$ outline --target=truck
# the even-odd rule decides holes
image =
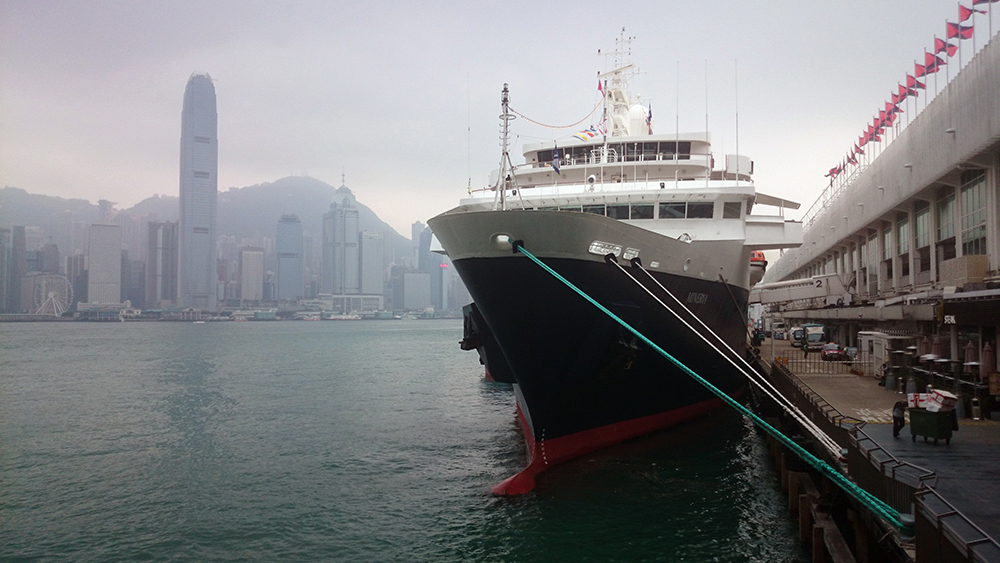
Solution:
[[[825,333],[825,327],[820,324],[803,324],[804,334],[804,338],[803,347],[809,351],[818,351],[822,350],[823,346],[827,341]]]

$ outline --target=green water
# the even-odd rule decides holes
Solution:
[[[28,561],[805,561],[759,436],[734,413],[725,410],[681,427],[592,454],[541,474],[536,492],[513,498],[493,497],[489,488],[526,464],[510,386],[484,383],[476,354],[458,350],[462,321],[361,321],[357,322],[185,323],[28,323],[0,325],[0,560]]]

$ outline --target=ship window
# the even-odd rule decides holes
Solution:
[[[561,211],[573,211],[580,212],[581,210],[581,206],[563,206],[559,207],[560,212]]]
[[[607,216],[614,219],[629,219],[629,204],[620,204],[618,205],[607,205]]]
[[[582,208],[583,212],[602,216],[605,215],[605,209],[603,204],[599,205],[584,205]]]
[[[686,205],[685,203],[682,202],[678,203],[659,203],[659,219],[673,219],[684,218]]]
[[[740,214],[742,205],[738,202],[724,202],[723,215],[723,219],[736,219],[740,218]]]
[[[690,203],[688,206],[687,218],[706,218],[710,219],[713,218],[713,211],[714,203]]]
[[[631,207],[631,219],[653,219],[653,204],[633,204]]]

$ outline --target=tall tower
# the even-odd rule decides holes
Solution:
[[[301,221],[297,215],[291,214],[282,216],[278,222],[275,245],[278,258],[277,277],[277,300],[297,300],[304,296],[303,267],[303,233]]]
[[[182,306],[212,311],[216,310],[217,280],[217,260],[216,237],[218,156],[216,95],[211,77],[206,74],[191,74],[185,90],[182,114],[182,132],[180,146],[180,173],[179,270],[178,298]]]
[[[335,295],[352,294],[360,294],[359,223],[359,211],[354,196],[348,188],[342,185],[336,192],[336,200],[330,205],[330,211],[323,216],[323,274],[322,278],[324,290]]]
[[[109,225],[95,224],[90,227],[87,258],[88,270],[88,303],[112,304],[121,302],[121,281],[122,247],[121,227],[117,225]]]

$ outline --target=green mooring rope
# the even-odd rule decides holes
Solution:
[[[525,249],[519,241],[514,241],[514,251],[522,253],[553,276],[618,323],[728,404],[750,419],[759,427],[790,449],[811,466],[829,478],[847,493],[891,524],[899,528],[903,527],[898,511],[852,482],[845,476],[825,462],[817,458],[706,380],[661,348],[544,263]]]

